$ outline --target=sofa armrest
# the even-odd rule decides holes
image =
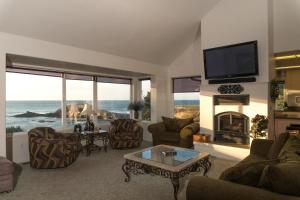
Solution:
[[[188,138],[186,137],[190,137],[195,134],[198,133],[200,128],[199,123],[192,123],[188,125],[181,129],[180,133],[180,137],[183,139]]]
[[[29,147],[29,152],[31,155],[38,156],[37,153],[37,149],[38,151],[38,153],[43,154],[41,153],[48,152],[50,147],[52,148],[50,149],[56,149],[62,152],[60,159],[64,159],[63,155],[66,145],[65,140],[57,139],[51,139],[39,138],[35,140],[30,142]],[[48,159],[47,157],[43,156],[42,155],[41,159]]]
[[[221,180],[213,179],[207,177],[199,176],[195,176],[189,181],[186,192],[186,199],[189,200],[248,200],[264,200],[268,199],[277,200],[299,200],[299,198],[290,196],[282,195],[265,190],[260,188],[252,187],[230,182]]]
[[[264,157],[267,157],[271,147],[273,143],[273,140],[261,139],[254,139],[252,142],[250,150],[250,154],[257,155]]]
[[[136,138],[141,139],[143,139],[143,129],[140,125],[136,124],[135,124],[133,128],[134,136],[135,134]]]
[[[80,141],[80,135],[77,133],[60,133],[63,135],[64,139],[68,141],[69,142],[76,142]]]
[[[159,122],[159,123],[152,124],[148,126],[148,131],[153,134],[162,133],[166,131],[166,128],[163,122]]]

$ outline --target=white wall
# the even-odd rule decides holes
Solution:
[[[0,106],[0,155],[6,156],[5,145],[6,136],[5,132],[5,77],[6,53],[35,57],[55,60],[102,67],[125,70],[150,74],[154,77],[155,81],[153,88],[156,94],[152,99],[152,102],[156,105],[154,115],[155,119],[162,114],[166,113],[167,107],[165,103],[166,101],[167,69],[162,66],[142,62],[135,60],[112,55],[97,52],[49,42],[34,39],[10,34],[0,32]]]
[[[280,52],[296,50],[300,49],[300,21],[300,0],[274,0],[274,52]]]
[[[269,64],[268,33],[269,22],[268,17],[268,12],[269,0],[249,0],[245,1],[235,0],[222,0],[206,15],[203,18],[201,22],[202,24],[201,31],[202,37],[201,44],[203,49],[211,48],[221,46],[244,42],[256,40],[258,41],[259,62],[259,75],[257,78],[257,82],[268,82],[269,78],[269,73],[268,68]],[[204,74],[204,70],[203,68],[202,74]],[[203,82],[203,84],[207,84],[207,82]]]
[[[167,101],[168,109],[169,107],[168,113],[169,117],[174,115],[174,100],[173,102],[174,97],[172,93],[172,78],[178,77],[195,76],[199,76],[201,73],[201,69],[203,66],[203,53],[201,47],[201,41],[200,28],[199,30],[199,34],[195,36],[194,41],[191,45],[176,58],[168,67],[168,84],[167,93],[168,91]]]
[[[189,46],[180,56],[176,58],[168,68],[169,77],[178,77],[191,76],[200,75],[201,71],[201,67],[203,67],[203,54],[201,48],[200,37],[199,39]]]
[[[5,105],[5,90],[6,92],[5,83],[5,73],[6,61],[5,54],[0,48],[0,111],[1,109],[0,118],[0,156],[5,156],[6,158],[6,138],[5,119],[6,108]]]
[[[94,51],[59,44],[50,42],[43,41],[15,35],[0,32],[1,49],[6,53],[43,58],[76,63],[109,68],[126,70],[131,71],[136,71],[144,73],[153,74],[160,74],[162,70],[161,71],[161,66],[147,63],[135,60]]]
[[[268,0],[253,0],[249,1],[231,0],[222,0],[206,15],[204,17],[201,22],[201,43],[202,49],[204,49],[233,44],[256,40],[258,41],[259,65],[259,76],[257,76],[257,82],[253,83],[241,84],[245,89],[244,94],[250,94],[250,105],[241,107],[240,106],[222,107],[223,108],[213,106],[213,96],[218,94],[217,89],[220,85],[208,85],[208,81],[202,81],[200,92],[200,124],[202,133],[213,134],[213,123],[214,115],[221,111],[225,111],[224,109],[228,109],[227,111],[239,111],[247,115],[251,118],[258,114],[268,115],[268,92],[270,51],[269,48],[269,7],[271,2]],[[201,71],[202,77],[204,77],[204,69],[202,66]]]
[[[200,93],[200,124],[201,128],[200,132],[203,133],[213,135],[214,133],[214,116],[219,113],[229,111],[238,112],[242,113],[246,115],[251,119],[257,114],[268,116],[268,84],[264,83],[247,83],[241,85],[244,87],[244,91],[242,94],[250,94],[250,101],[249,105],[241,106],[243,105],[224,105],[214,106],[213,97],[215,95],[220,95],[217,91],[219,85],[201,86]]]

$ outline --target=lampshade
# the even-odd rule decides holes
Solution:
[[[69,117],[77,117],[77,116],[80,112],[79,113],[78,105],[76,104],[71,104],[69,112]]]
[[[80,115],[84,115],[89,116],[93,114],[93,115],[98,114],[92,109],[92,105],[90,104],[85,104],[83,109],[81,113],[80,114]]]

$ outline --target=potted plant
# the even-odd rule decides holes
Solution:
[[[257,114],[252,120],[251,119],[252,124],[250,132],[250,137],[255,138],[266,138],[267,136],[268,122],[268,118],[266,116]]]
[[[279,96],[280,94],[280,89],[279,85],[280,81],[274,80],[272,80],[270,86],[270,97],[272,102],[274,103]]]
[[[135,111],[134,112],[134,117],[135,119],[139,119],[139,111],[143,110],[144,106],[144,103],[141,101],[134,101],[130,103],[129,102],[128,109],[129,110]]]

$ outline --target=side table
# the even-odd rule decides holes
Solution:
[[[198,142],[210,143],[211,141],[211,136],[207,134],[202,134],[201,133],[193,135],[193,141]]]
[[[85,131],[80,133],[80,136],[81,140],[86,140],[86,144],[84,147],[85,150],[86,148],[86,155],[88,156],[90,155],[92,151],[100,151],[102,148],[102,146],[95,144],[95,141],[99,140],[102,141],[103,146],[104,147],[104,151],[107,152],[108,140],[108,131],[102,130],[98,130],[100,131]]]

